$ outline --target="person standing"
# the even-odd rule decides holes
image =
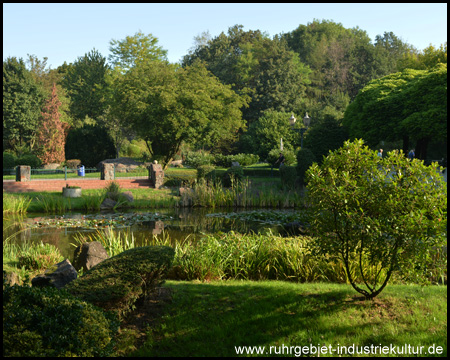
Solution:
[[[415,155],[414,148],[413,150],[412,148],[408,154],[408,159],[412,161],[414,159]]]
[[[383,157],[383,153],[382,155],[383,151],[383,149],[379,149],[379,151],[377,155],[381,158]]]

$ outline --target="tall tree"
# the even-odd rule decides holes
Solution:
[[[36,133],[39,127],[40,114],[44,98],[44,91],[36,82],[30,71],[26,69],[23,59],[18,59],[14,57],[9,57],[3,63],[3,148],[17,149],[27,145],[31,150],[34,146]]]
[[[72,66],[67,66],[67,70],[64,75],[62,82],[64,87],[66,88],[71,99],[70,110],[73,117],[82,122],[86,116],[95,119],[102,115],[106,108],[105,94],[107,90],[107,84],[105,78],[109,67],[106,63],[106,58],[101,55],[98,51],[94,49],[88,53],[83,57],[79,57]]]
[[[171,159],[179,150],[182,143],[201,144],[212,147],[219,141],[227,138],[234,139],[239,129],[244,126],[240,109],[247,101],[231,90],[230,86],[222,85],[218,79],[208,72],[204,65],[198,62],[186,68],[178,68],[174,65],[161,62],[148,62],[132,68],[123,78],[119,78],[114,96],[115,110],[123,121],[131,123],[139,136],[145,140],[152,156],[159,156],[163,164],[167,165]]]
[[[151,34],[146,35],[139,31],[133,36],[128,36],[122,40],[111,40],[109,49],[111,53],[108,57],[108,59],[111,63],[113,67],[117,68],[120,72],[124,73],[140,63],[155,61],[167,61],[167,50],[165,50],[160,46],[158,46],[158,39]]]
[[[259,31],[244,31],[242,25],[236,25],[228,29],[228,35],[222,33],[218,36],[200,45],[183,59],[183,66],[191,65],[197,58],[204,61],[207,68],[225,84],[231,85],[234,90],[241,94],[248,94],[252,97],[248,108],[243,109],[243,116],[250,123],[262,115],[264,111],[269,109],[277,111],[291,111],[299,107],[302,101],[306,86],[309,82],[309,68],[299,61],[298,55],[288,49],[286,42],[279,37],[270,38]]]
[[[54,84],[50,98],[47,100],[42,112],[42,122],[37,139],[38,155],[43,164],[58,163],[65,161],[65,145],[66,131],[68,128],[68,124],[61,121],[59,109],[61,105],[57,93],[56,84]]]
[[[447,64],[438,64],[435,68],[428,70],[415,70],[409,69],[370,82],[358,95],[345,111],[344,124],[348,130],[351,138],[360,137],[367,141],[372,147],[382,140],[394,141],[403,139],[403,151],[407,153],[411,140],[417,142],[416,156],[425,160],[427,156],[427,147],[430,140],[447,141]]]

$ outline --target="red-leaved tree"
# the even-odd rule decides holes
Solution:
[[[41,113],[42,119],[42,123],[38,137],[39,157],[43,164],[56,163],[60,163],[65,161],[65,147],[66,131],[69,126],[68,124],[60,121],[60,115],[59,108],[61,105],[57,95],[56,85],[54,83],[50,99],[46,100],[46,103]]]

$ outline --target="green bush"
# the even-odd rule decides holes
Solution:
[[[295,167],[291,166],[281,166],[280,169],[280,177],[283,188],[290,189],[294,189],[297,177],[297,170]]]
[[[255,164],[259,161],[259,156],[257,155],[240,153],[242,154],[228,155],[216,154],[214,158],[214,164],[217,166],[223,167],[227,168],[230,167],[232,162],[238,162],[242,167],[249,166]]]
[[[305,174],[309,167],[315,162],[316,162],[316,159],[313,153],[310,149],[305,148],[298,150],[297,157],[297,173],[299,177],[302,184],[306,185],[307,182],[305,178]]]
[[[15,166],[15,159],[14,155],[11,154],[6,152],[3,152],[3,169],[13,169]]]
[[[197,168],[202,165],[211,165],[213,161],[214,157],[215,156],[207,152],[200,150],[198,151],[192,152],[188,152],[185,157],[184,163],[189,166],[193,168]]]
[[[109,356],[113,351],[113,344],[111,340],[117,332],[119,327],[117,316],[111,313],[107,313],[91,304],[76,298],[63,289],[48,287],[9,286],[3,279],[3,356],[10,357],[76,357]]]
[[[155,287],[160,284],[162,275],[169,269],[174,257],[174,251],[171,247],[161,246],[147,246],[130,249],[103,261],[88,271],[81,277],[67,284],[65,288],[73,295],[85,301],[89,302],[106,310],[111,310],[117,312],[120,317],[132,310],[137,299],[145,295]]]
[[[234,166],[230,168],[223,174],[222,179],[222,183],[224,187],[231,187],[232,183],[234,182],[238,182],[242,180],[244,176],[242,167],[240,166]]]
[[[280,148],[273,148],[269,153],[267,158],[267,162],[269,165],[273,165],[276,161],[278,159],[280,152],[283,153],[285,160],[284,164],[288,166],[294,164],[295,160],[295,155],[293,151],[289,149],[285,149],[281,151],[278,149]]]
[[[35,155],[28,154],[30,155],[24,155],[16,159],[16,165],[26,165],[31,167],[32,168],[38,168],[40,167],[42,163],[40,159]]]
[[[69,131],[66,139],[65,150],[66,158],[73,159],[80,159],[82,164],[88,167],[95,167],[101,161],[107,159],[115,158],[116,154],[114,143],[111,137],[104,128],[96,125],[85,125],[81,128],[75,129]]]
[[[197,169],[197,180],[204,179],[208,180],[209,179],[214,179],[215,177],[215,167],[211,165],[200,165]]]

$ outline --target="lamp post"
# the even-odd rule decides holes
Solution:
[[[289,120],[289,122],[292,128],[292,130],[296,131],[300,131],[301,135],[301,147],[303,150],[303,135],[305,131],[306,131],[310,124],[311,119],[306,112],[306,114],[304,118],[303,119],[303,123],[305,127],[301,128],[302,129],[297,129],[293,126],[295,126],[296,119],[293,114],[291,116]]]

